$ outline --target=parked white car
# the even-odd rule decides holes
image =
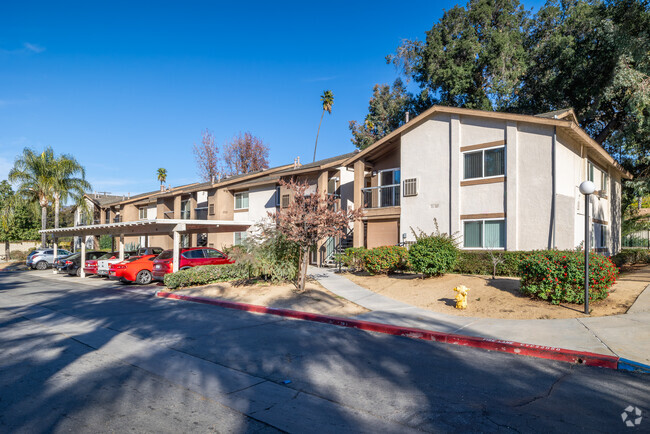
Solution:
[[[120,262],[119,256],[119,252],[110,252],[97,259],[97,276],[108,276],[109,269],[110,265],[116,263]],[[136,254],[136,252],[124,252],[124,260]]]

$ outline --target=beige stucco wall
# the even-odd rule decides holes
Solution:
[[[552,153],[553,127],[518,122],[517,127],[517,178],[517,197],[518,205],[516,234],[517,238],[517,249],[524,250],[542,249],[550,247],[551,207],[553,195],[552,186]]]
[[[417,178],[418,187],[416,197],[401,197],[400,232],[406,233],[408,241],[414,241],[411,227],[418,233],[420,229],[429,233],[434,231],[434,218],[442,231],[449,231],[449,200],[450,190],[449,177],[450,117],[446,115],[435,115],[421,125],[403,134],[401,140],[401,179]]]

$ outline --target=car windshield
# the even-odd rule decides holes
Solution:
[[[173,253],[172,250],[165,250],[167,251],[163,251],[157,258],[158,259],[169,259],[173,257]]]

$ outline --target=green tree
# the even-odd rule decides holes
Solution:
[[[161,185],[161,189],[163,184],[164,183],[166,182],[167,174],[167,173],[166,169],[162,168],[159,168],[157,171],[157,178]]]
[[[578,121],[587,132],[636,177],[629,185],[634,191],[626,196],[632,197],[647,194],[650,171],[648,157],[650,149],[650,56],[648,50],[650,43],[650,12],[647,0],[589,1],[549,1],[537,14],[528,31],[527,48],[531,54],[530,66],[522,78],[522,87],[516,110],[526,113],[535,113],[569,107],[574,108]]]
[[[321,97],[321,101],[323,110],[321,116],[317,133],[314,152],[313,160],[315,162],[317,145],[320,129],[325,112],[331,113],[334,100],[333,94],[330,90],[326,90]]]
[[[15,196],[10,184],[4,179],[0,184],[0,241],[5,241],[5,247],[6,259],[10,260],[10,243],[15,203]]]
[[[53,182],[52,191],[55,209],[54,210],[54,227],[59,228],[60,210],[61,202],[65,203],[69,199],[73,199],[75,203],[79,203],[83,201],[84,194],[92,188],[88,181],[85,178],[85,170],[72,155],[62,155],[56,159],[53,168]]]
[[[441,105],[487,110],[502,110],[510,107],[515,99],[520,85],[520,79],[528,64],[528,56],[524,47],[525,37],[523,31],[529,24],[529,15],[517,0],[470,0],[466,7],[456,6],[443,14],[442,18],[427,32],[425,41],[407,40],[398,48],[396,54],[388,56],[387,60],[393,63],[408,77],[414,80],[430,99],[438,99]]]
[[[376,84],[373,89],[373,95],[369,102],[368,113],[363,124],[359,124],[355,121],[350,121],[349,126],[353,136],[351,140],[358,149],[364,149],[405,123],[406,112],[415,117],[433,102],[424,96],[415,97],[407,91],[401,79],[397,78],[392,86]]]
[[[52,198],[55,181],[55,172],[56,160],[53,149],[49,147],[39,154],[28,148],[24,149],[22,155],[17,158],[13,167],[10,172],[8,177],[10,182],[18,184],[17,194],[22,197],[30,201],[37,201],[41,208],[41,229],[45,231],[47,223],[47,208]],[[41,247],[46,247],[46,234],[41,233]]]

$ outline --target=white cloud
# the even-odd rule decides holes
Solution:
[[[24,49],[26,49],[26,50],[37,54],[42,52],[45,51],[45,47],[42,47],[36,44],[28,43],[30,42],[25,42],[23,45]]]

